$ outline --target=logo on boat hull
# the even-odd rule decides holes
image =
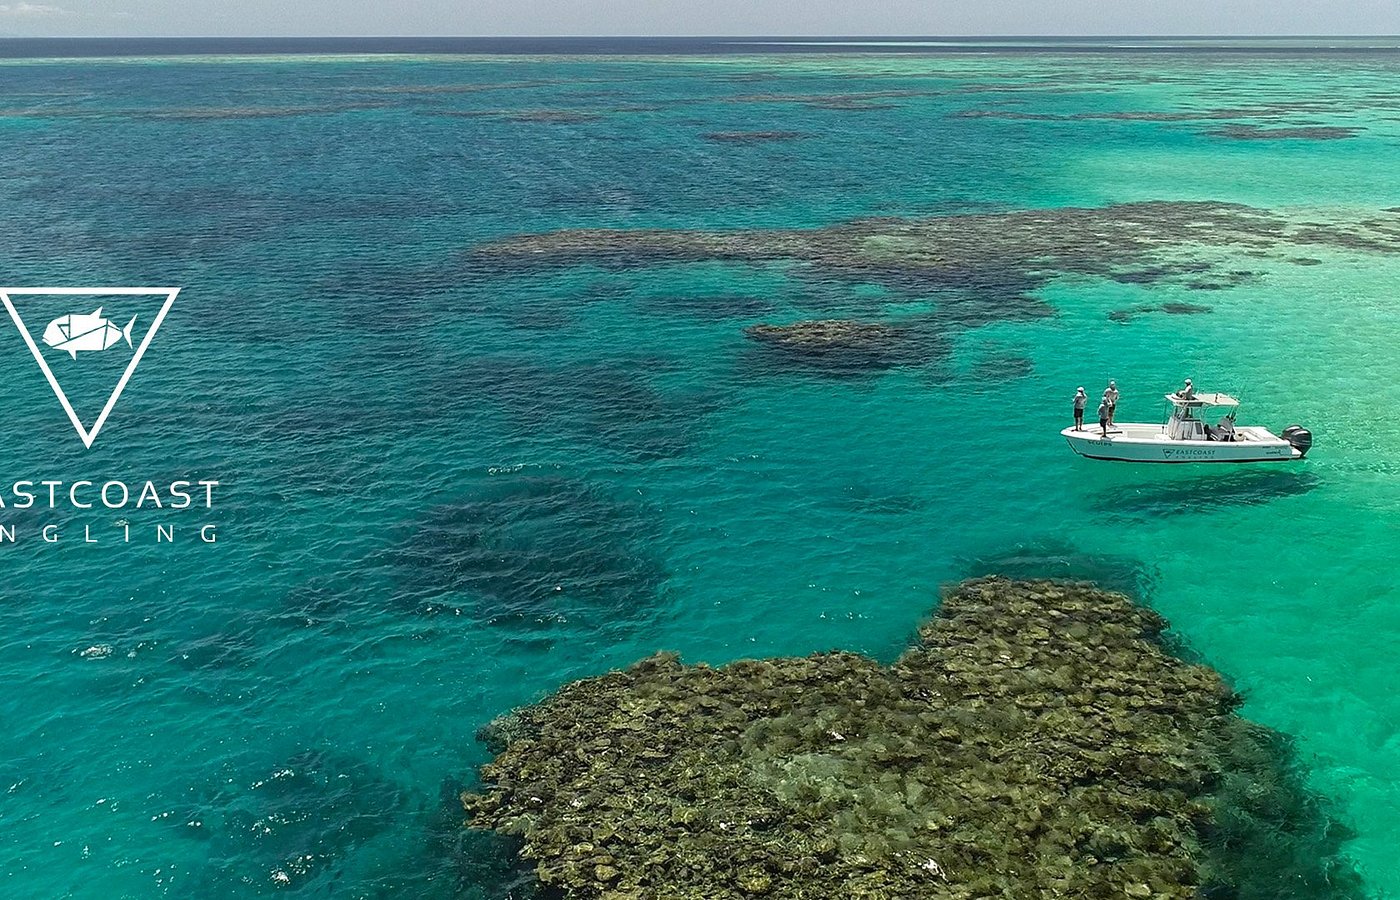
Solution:
[[[1162,448],[1163,458],[1167,460],[1202,460],[1215,458],[1218,454],[1215,448]]]

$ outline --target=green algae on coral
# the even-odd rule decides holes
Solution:
[[[485,788],[462,797],[471,825],[518,836],[541,881],[571,898],[706,900],[725,898],[1230,897],[1246,900],[1363,896],[1359,878],[1338,855],[1345,834],[1301,784],[1287,740],[1236,715],[1237,697],[1215,672],[1166,653],[1161,617],[1119,595],[1081,584],[988,579],[966,582],[947,594],[936,617],[919,629],[918,643],[889,667],[852,653],[831,652],[798,659],[744,660],[715,669],[659,654],[623,671],[569,684],[535,706],[516,711],[490,730],[497,758],[481,770]]]

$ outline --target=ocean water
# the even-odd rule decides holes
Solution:
[[[12,324],[0,328],[0,522],[17,533],[0,548],[0,874],[11,897],[506,896],[516,872],[461,830],[453,798],[486,756],[474,735],[493,715],[664,647],[705,662],[843,648],[894,658],[949,580],[989,572],[1091,577],[1144,597],[1245,694],[1245,714],[1293,736],[1311,781],[1356,833],[1347,850],[1377,897],[1400,895],[1400,697],[1394,689],[1400,606],[1392,565],[1400,550],[1400,367],[1394,355],[1400,251],[1400,57],[1392,46],[1249,46],[905,48],[911,52],[729,50],[573,53],[255,52],[7,59],[0,63],[0,282],[9,285],[170,285],[183,289],[92,449],[84,449]],[[1059,439],[1075,386],[1119,381],[1122,420],[1151,419],[1182,377],[1244,398],[1243,422],[1308,424],[1318,440],[1307,462],[1286,468],[1123,467],[1078,460]],[[17,480],[217,480],[212,509],[16,509],[8,485]],[[889,322],[921,337],[895,360],[784,355],[745,336],[747,325],[826,318]],[[88,416],[115,372],[48,350],[46,358]],[[817,251],[717,252],[714,231],[746,248],[785,228],[827,236]],[[1197,225],[1205,212],[1179,203],[1243,204],[1271,218],[1247,234]],[[939,220],[937,247],[891,236],[908,221]],[[623,229],[615,255],[579,229]],[[92,309],[34,305],[29,323]],[[525,236],[570,229],[551,245]],[[911,270],[910,246],[935,261]]]

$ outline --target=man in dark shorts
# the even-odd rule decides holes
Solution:
[[[1101,402],[1098,411],[1099,421],[1101,429],[1101,434],[1106,437],[1108,433],[1108,427],[1111,408],[1106,396]]]
[[[1084,389],[1081,385],[1077,390],[1074,400],[1074,409],[1075,431],[1082,431],[1084,411],[1087,401],[1087,397]]]

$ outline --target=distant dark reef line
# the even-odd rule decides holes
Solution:
[[[1289,738],[1238,716],[1239,698],[1213,669],[1184,660],[1162,617],[1125,597],[1084,583],[983,578],[951,588],[911,648],[890,666],[852,653],[740,661],[713,669],[661,653],[620,671],[567,684],[536,704],[504,715],[481,732],[495,758],[481,769],[481,786],[461,793],[468,833],[493,832],[515,840],[522,863],[533,868],[545,895],[567,898],[901,898],[926,897],[1151,898],[1265,900],[1365,897],[1364,885],[1341,851],[1350,833],[1308,787]]]
[[[0,109],[0,118],[176,120],[201,121],[312,116],[391,108],[445,116],[552,125],[586,124],[629,113],[648,113],[704,106],[782,106],[855,113],[899,109],[918,101],[956,102],[960,98],[975,98],[990,105],[936,111],[949,119],[981,119],[1036,122],[1150,122],[1195,126],[1206,136],[1238,140],[1336,140],[1356,137],[1367,130],[1361,125],[1318,123],[1315,118],[1390,113],[1400,108],[1400,96],[1384,93],[1361,95],[1343,100],[1299,98],[1251,104],[1183,106],[1165,110],[1099,109],[1059,112],[1019,109],[1015,105],[1030,99],[1082,98],[1115,93],[1112,82],[1139,83],[1149,79],[1117,79],[1100,72],[1094,79],[1044,80],[1029,84],[974,82],[936,87],[816,92],[766,92],[654,96],[638,94],[635,83],[623,78],[543,79],[471,83],[350,85],[326,91],[327,101],[290,106],[255,105],[119,107],[79,101],[77,95],[57,94],[70,102],[48,105],[48,96],[31,98],[39,102]],[[793,140],[810,134],[777,128],[771,131],[715,130],[700,135],[706,140],[737,143]],[[511,95],[529,97],[529,105],[474,109],[453,108],[456,98]],[[12,95],[12,102],[32,99],[24,95]]]

